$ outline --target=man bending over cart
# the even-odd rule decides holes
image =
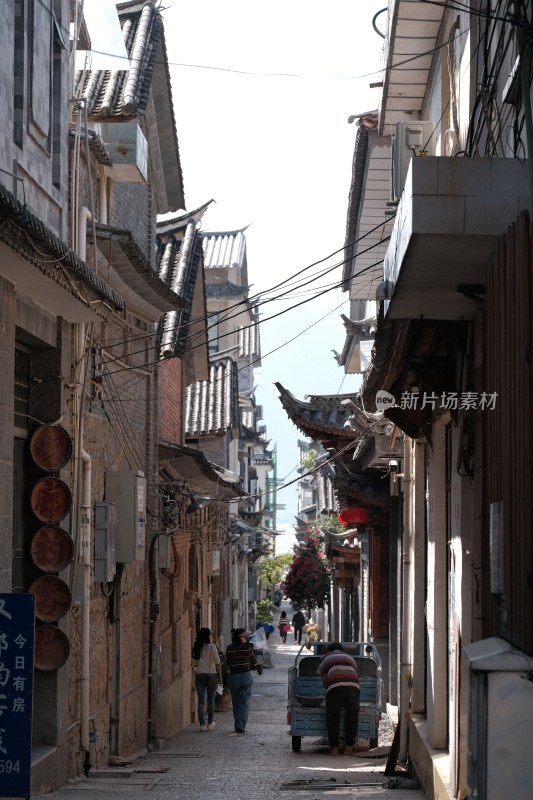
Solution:
[[[320,674],[326,690],[326,710],[328,737],[331,755],[356,752],[354,748],[358,725],[360,697],[359,677],[355,660],[349,655],[344,653],[342,645],[337,642],[329,644],[327,653],[322,659],[320,666]],[[339,746],[340,718],[343,707],[345,711],[345,746]]]

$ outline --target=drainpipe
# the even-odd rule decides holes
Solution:
[[[120,697],[121,653],[121,631],[120,622],[122,614],[122,578],[124,567],[120,562],[117,566],[117,572],[114,586],[113,645],[113,650],[112,655],[115,666],[115,673],[112,688],[112,722],[110,748],[110,755],[120,755],[121,739]]]
[[[86,332],[86,324],[80,323],[75,326],[75,336],[74,343],[76,374],[75,399],[76,429],[77,438],[74,455],[75,460],[74,471],[76,486],[75,527],[78,543],[78,566],[82,571],[81,628],[80,656],[81,660],[80,691],[80,748],[84,755],[83,769],[87,776],[90,770],[89,729],[90,714],[89,703],[90,675],[90,601],[91,579],[91,517],[90,513],[91,503],[92,467],[90,455],[83,449],[83,403],[86,371],[83,364]]]
[[[233,577],[233,598],[238,600],[240,598],[239,585],[239,569],[238,554],[234,552],[235,559]],[[238,604],[237,608],[233,610],[232,619],[232,627],[236,628],[240,625]]]
[[[86,261],[86,239],[87,241],[86,232],[87,227],[86,225],[87,221],[92,221],[92,215],[90,211],[87,207],[83,206],[79,208],[78,223],[78,255],[82,261]]]
[[[413,475],[412,466],[413,444],[412,439],[406,436],[404,444],[404,520],[402,554],[402,614],[401,647],[400,704],[399,714],[400,734],[400,745],[398,759],[401,763],[407,761],[408,743],[408,726],[410,691],[412,667],[410,656],[411,646],[411,564],[413,529]]]
[[[83,597],[81,611],[81,747],[85,754],[85,761],[84,768],[87,772],[90,767],[89,756],[89,714],[90,664],[90,600],[91,578],[91,517],[90,513],[91,505],[92,466],[90,455],[80,448],[80,455],[82,471],[82,487],[80,509],[80,529],[81,561],[83,568]]]
[[[158,602],[158,559],[159,547],[158,549],[159,538],[166,534],[160,533],[154,535],[150,544],[148,563],[150,591],[149,624],[148,672],[148,695],[147,734],[148,742],[154,741],[155,735],[155,729],[153,717],[153,696],[155,680],[154,667],[154,663],[156,663],[157,646],[156,639],[156,626],[160,611],[160,602]]]
[[[99,219],[102,224],[107,225],[108,223],[108,210],[107,187],[107,180],[106,169],[103,165],[100,169],[99,200]]]

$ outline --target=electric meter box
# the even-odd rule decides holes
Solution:
[[[117,563],[128,563],[145,560],[146,506],[146,480],[142,471],[120,471],[118,472],[108,472],[106,476],[106,502],[115,504],[116,514],[115,539],[115,558]]]
[[[116,534],[116,508],[113,503],[97,501],[94,508],[94,573],[95,581],[105,583],[111,582],[114,578],[116,573],[115,538]]]

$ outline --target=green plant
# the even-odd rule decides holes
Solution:
[[[328,533],[338,534],[342,534],[346,532],[347,526],[341,523],[335,515],[320,515],[316,521],[319,528]]]
[[[259,569],[259,577],[270,586],[280,582],[284,576],[294,557],[292,553],[287,553],[265,558],[261,563]]]
[[[312,470],[315,467],[317,458],[317,452],[311,448],[302,459],[301,463],[304,468],[308,470]]]
[[[325,556],[322,547],[319,531],[314,528],[309,528],[306,534],[304,543],[295,548],[296,553],[288,572],[283,587],[285,593],[297,607],[310,609],[318,607],[322,609],[329,598],[332,575],[332,566]]]
[[[271,599],[263,599],[257,601],[257,622],[271,622],[273,618],[273,605]]]

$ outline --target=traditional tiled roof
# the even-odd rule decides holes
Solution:
[[[336,459],[335,464],[336,475],[335,484],[335,491],[337,499],[337,506],[341,508],[355,504],[370,509],[380,509],[387,512],[389,505],[389,483],[383,480],[383,475],[375,472],[357,472],[353,461],[345,462],[341,459]]]
[[[256,465],[272,465],[272,453],[266,453],[262,455],[254,455],[254,461]]]
[[[353,116],[349,121],[357,121],[357,132],[352,167],[352,175],[347,216],[342,286],[344,291],[349,291],[352,299],[352,313],[361,316],[365,314],[364,301],[375,298],[375,288],[382,278],[383,269],[380,262],[386,252],[388,235],[392,226],[392,218],[386,217],[387,203],[390,198],[390,138],[377,136],[378,111],[372,111]],[[357,281],[357,273],[362,270],[364,274]],[[355,310],[355,303],[360,307]]]
[[[343,274],[343,289],[348,291],[348,284],[352,270],[352,260],[357,248],[353,243],[357,237],[359,220],[361,214],[365,180],[368,163],[369,137],[369,128],[361,124],[359,119],[358,124],[352,166],[352,174],[347,215],[345,242],[345,262]],[[371,112],[369,116],[377,120],[377,112]]]
[[[100,245],[100,249],[121,282],[122,292],[130,301],[132,305],[144,304],[146,316],[153,316],[154,321],[159,319],[161,313],[181,307],[181,298],[172,288],[161,279],[158,273],[148,262],[143,252],[129,231],[97,223],[95,226],[97,241]],[[88,226],[87,235],[87,241],[92,242],[92,226]]]
[[[239,357],[251,357],[255,359],[259,359],[261,350],[260,349],[260,331],[259,324],[257,322],[247,326],[240,326],[238,330],[239,353]],[[260,360],[256,360],[255,366],[260,366]]]
[[[242,495],[241,481],[239,476],[209,461],[201,451],[167,442],[160,442],[158,450],[160,471],[165,470],[175,474],[176,479],[182,478],[186,480],[198,491],[217,499],[236,497]]]
[[[343,399],[354,400],[355,394],[338,395],[310,396],[308,402],[298,400],[279,383],[274,383],[280,393],[280,399],[288,416],[303,433],[311,438],[321,440],[320,433],[342,439],[351,440],[355,438],[354,432],[344,427],[351,414],[350,406],[342,403]]]
[[[241,405],[240,410],[241,423],[247,431],[251,432],[254,426],[255,416],[254,409],[250,407],[245,407]]]
[[[122,70],[95,70],[77,71],[75,78],[75,97],[85,99],[88,119],[93,122],[117,122],[134,119],[146,113],[151,89],[158,126],[159,145],[164,165],[165,184],[170,209],[184,208],[185,204],[181,169],[163,22],[160,12],[151,1],[144,2],[124,2],[116,5],[130,63]]]
[[[146,111],[154,68],[163,31],[163,20],[151,2],[145,2],[139,10],[140,3],[124,3],[119,10],[119,17],[131,67],[120,70],[77,71],[75,79],[75,96],[85,98],[89,118],[106,119],[120,117],[131,118]]]
[[[338,360],[339,365],[347,367],[346,372],[355,372],[364,371],[370,361],[376,327],[376,316],[359,321],[353,320],[342,314],[341,317],[343,320],[346,332],[346,337],[342,352]]]
[[[100,135],[96,131],[88,130],[88,134],[87,136],[89,145],[89,149],[95,158],[98,164],[105,166],[111,166],[111,159],[108,151]],[[69,132],[71,138],[75,137],[75,131],[72,127]]]
[[[316,504],[318,514],[324,514],[333,513],[337,505],[335,500],[334,483],[335,474],[333,469],[329,470],[325,468],[318,471],[315,482],[316,488],[316,495],[317,499]]]
[[[192,321],[192,312],[195,294],[198,290],[197,284],[199,280],[203,300],[202,305],[202,317],[205,312],[205,298],[203,293],[202,246],[201,239],[197,226],[208,205],[207,204],[192,212],[157,224],[158,244],[157,262],[156,266],[160,279],[180,297],[182,309],[176,309],[165,315],[160,321],[158,331],[158,348],[160,358],[183,357],[188,341],[194,340],[192,347],[196,349],[206,344],[205,320]]]
[[[238,428],[239,422],[238,395],[238,382],[237,365],[232,359],[226,358],[211,362],[210,368],[210,381],[198,381],[187,387],[185,402],[185,424],[186,438],[194,438],[213,435],[221,435],[229,430]]]
[[[123,297],[106,283],[87,263],[83,261],[34,214],[20,202],[0,183],[0,240],[5,242],[12,249],[72,295],[89,306],[94,300],[95,296],[117,310],[122,310],[126,307]],[[85,298],[82,289],[88,290],[91,294]]]
[[[246,293],[248,287],[241,286],[230,282],[223,282],[225,283],[213,284],[206,284],[206,294],[207,298],[216,297],[235,296],[239,295],[241,296]]]
[[[247,271],[246,240],[244,234],[244,229],[239,230],[220,232],[207,232],[203,233],[204,258],[206,270],[239,268],[241,272],[241,284],[247,287]]]

